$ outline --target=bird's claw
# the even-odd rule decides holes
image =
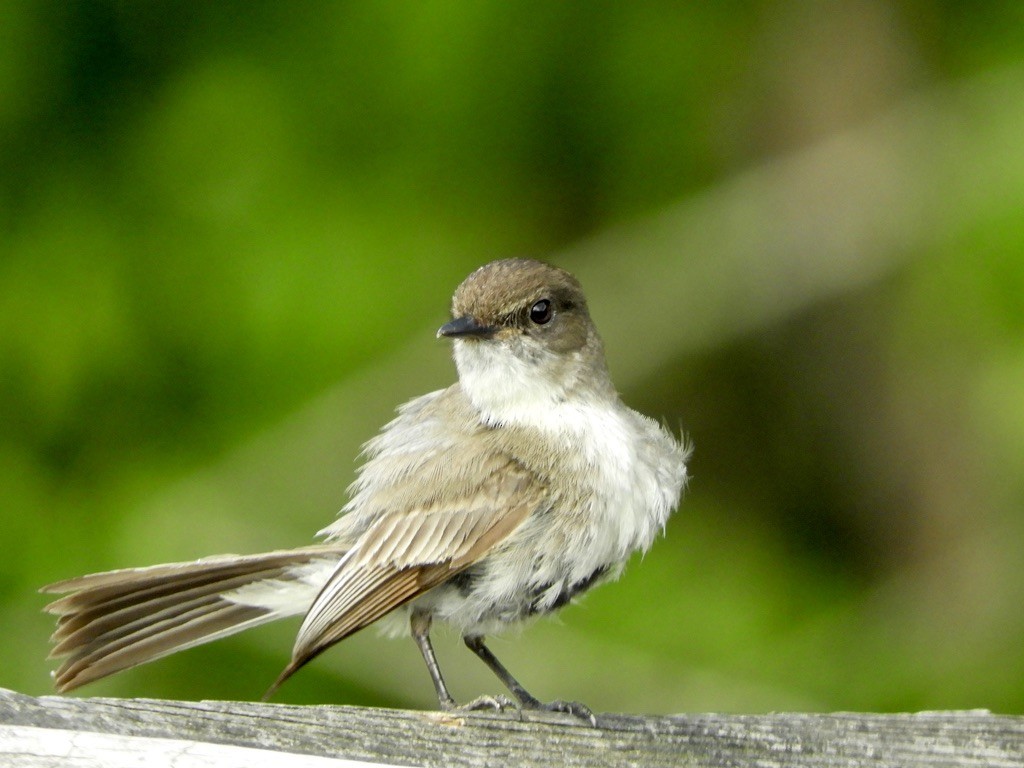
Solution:
[[[480,696],[465,704],[458,705],[457,709],[465,711],[472,711],[491,710],[497,712],[503,712],[509,709],[519,710],[518,703],[507,697],[499,694],[494,696],[486,695]]]
[[[579,702],[571,701],[556,700],[547,703],[537,702],[532,708],[545,711],[566,713],[587,721],[594,727],[597,727],[597,718],[589,707]]]
[[[590,708],[580,702],[557,700],[546,703],[530,699],[521,703],[499,693],[498,695],[482,695],[471,701],[460,705],[450,702],[443,702],[442,707],[448,711],[479,711],[488,710],[500,713],[511,711],[519,713],[521,717],[524,710],[555,712],[565,713],[587,721],[594,727],[598,725],[596,717]]]

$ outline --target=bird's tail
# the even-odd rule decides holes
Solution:
[[[110,674],[286,616],[305,613],[345,551],[338,545],[322,545],[248,556],[228,555],[194,561],[97,573],[63,581],[43,587],[41,592],[65,594],[45,609],[59,617],[50,658],[66,657],[53,675],[57,691],[68,691]]]

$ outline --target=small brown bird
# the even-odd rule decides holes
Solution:
[[[407,621],[430,674],[442,709],[457,708],[439,669],[428,635],[433,619],[458,628],[467,646],[497,674],[523,707],[566,711],[594,719],[587,708],[574,702],[541,703],[520,685],[484,644],[484,636],[530,617],[552,612],[597,583],[617,577],[632,552],[648,548],[677,505],[685,481],[688,447],[656,422],[629,409],[618,398],[607,371],[602,346],[577,279],[565,271],[530,259],[494,261],[471,274],[454,293],[451,319],[437,334],[453,339],[458,383],[410,401],[365,449],[365,459],[340,518],[321,532],[323,544],[248,556],[231,555],[88,575],[48,585],[43,592],[67,593],[46,608],[59,616],[51,657],[66,657],[54,676],[57,689],[65,692],[119,671],[283,617],[305,614],[289,663],[268,693],[330,646],[384,617]],[[483,697],[465,706],[501,708],[513,702],[503,697]]]

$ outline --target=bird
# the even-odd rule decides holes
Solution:
[[[63,659],[52,675],[56,689],[62,693],[143,663],[285,617],[303,616],[290,659],[266,695],[328,648],[373,623],[411,634],[427,667],[441,710],[507,708],[568,712],[595,722],[590,709],[575,700],[543,702],[528,692],[488,648],[484,637],[555,611],[598,584],[618,578],[633,552],[648,550],[680,503],[691,445],[662,424],[627,407],[614,388],[581,284],[570,272],[541,261],[519,258],[493,261],[470,273],[453,293],[450,319],[436,333],[452,341],[457,378],[450,386],[412,399],[363,448],[363,459],[337,520],[319,532],[319,543],[251,555],[222,555],[191,561],[94,573],[49,584],[40,591],[61,596],[44,609],[58,617],[50,657]],[[450,625],[514,696],[483,696],[466,704],[456,704],[438,664],[429,635],[434,621]]]

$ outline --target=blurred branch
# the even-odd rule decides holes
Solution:
[[[639,716],[602,714],[598,729],[566,715],[525,714],[522,719],[509,715],[425,712],[347,707],[303,707],[235,702],[182,702],[136,699],[34,698],[0,689],[0,759],[5,765],[44,768],[69,765],[173,765],[179,768],[215,765],[276,766],[361,765],[365,764],[469,766],[492,765],[672,765],[851,766],[869,763],[880,768],[926,766],[1018,766],[1024,758],[1024,718],[994,715],[981,711],[886,715],[864,714],[811,714]]]
[[[889,274],[917,256],[949,240],[996,212],[1019,210],[1024,201],[1024,157],[1019,138],[1024,128],[1024,70],[1014,68],[924,91],[872,121],[793,154],[756,167],[645,220],[600,235],[579,245],[555,261],[579,272],[591,298],[592,311],[606,341],[616,380],[623,389],[657,371],[663,361],[712,346],[770,323],[832,295],[846,292]]]

